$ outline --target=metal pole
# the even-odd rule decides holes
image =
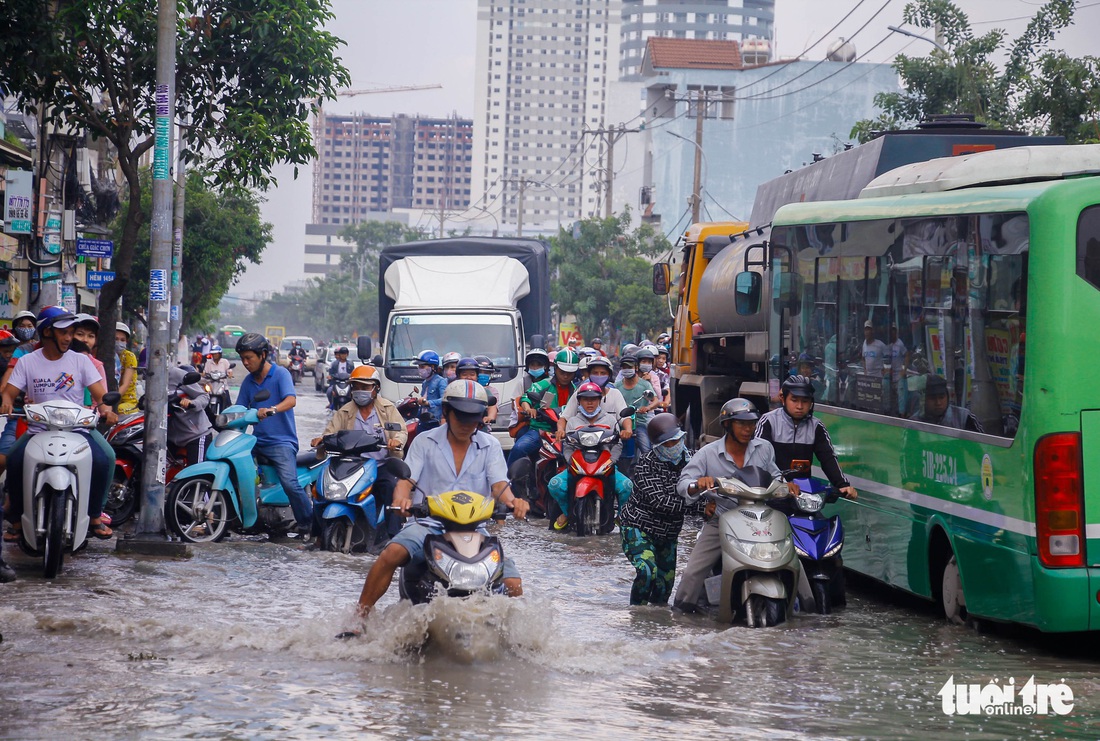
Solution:
[[[613,157],[614,146],[616,139],[616,131],[610,130],[606,133],[607,139],[607,169],[605,179],[605,218],[611,218],[612,214],[613,174],[614,170]]]
[[[700,220],[701,210],[701,179],[703,124],[707,97],[705,91],[700,90],[697,94],[696,127],[695,138],[696,150],[694,162],[694,182],[692,204],[692,222],[697,224]]]
[[[142,504],[137,530],[139,536],[153,537],[164,530],[167,405],[167,386],[170,277],[172,258],[172,182],[171,177],[173,112],[175,97],[175,71],[177,4],[175,0],[158,0],[157,79],[155,97],[156,112],[151,235],[151,251],[148,312],[150,333],[147,366],[145,439],[144,443],[145,461],[142,471]]]
[[[526,178],[521,178],[519,182],[518,204],[517,227],[517,237],[522,237],[524,203],[524,199],[526,184]]]
[[[182,271],[182,241],[183,237],[186,179],[184,159],[182,155],[182,137],[181,135],[178,156],[176,163],[176,184],[171,272],[171,287],[170,329],[168,336],[168,354],[173,365],[177,359],[175,355],[182,324],[182,296],[183,292]],[[186,126],[186,119],[182,123]]]

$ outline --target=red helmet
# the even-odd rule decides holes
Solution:
[[[590,382],[584,382],[578,389],[576,393],[577,398],[602,398],[603,393],[601,389],[597,384]]]

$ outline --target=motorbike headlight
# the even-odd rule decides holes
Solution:
[[[214,425],[219,429],[224,428],[246,416],[244,412],[234,412],[232,413],[223,413],[216,415]]]
[[[597,432],[586,432],[578,434],[578,441],[582,447],[593,447],[598,446],[603,433]]]
[[[502,566],[501,552],[495,548],[489,551],[483,559],[474,563],[469,563],[455,559],[437,547],[432,554],[431,568],[444,580],[448,588],[466,591],[474,591],[488,588]]]
[[[210,383],[206,383],[203,387],[206,392],[209,393],[212,391],[212,387]]]
[[[325,482],[323,489],[326,500],[345,500],[349,489],[341,481],[329,480]]]
[[[47,407],[47,424],[60,427],[71,427],[78,425],[78,414],[76,410],[58,407]]]
[[[759,561],[774,561],[786,556],[792,544],[792,539],[789,535],[781,541],[767,542],[757,542],[738,539],[730,533],[726,533],[726,539],[747,557]]]
[[[839,542],[825,553],[823,558],[828,558],[833,556],[839,553],[843,546],[843,542]]]
[[[814,493],[801,493],[797,498],[796,503],[799,509],[807,513],[812,513],[820,511],[822,509],[824,501],[820,494]]]

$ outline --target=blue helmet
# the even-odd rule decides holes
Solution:
[[[435,351],[429,350],[425,350],[418,354],[417,358],[418,364],[428,364],[434,367],[438,367],[440,363],[440,357]]]
[[[78,317],[74,314],[59,306],[47,306],[39,312],[36,323],[36,328],[40,336],[44,330],[51,327],[64,328],[71,326],[78,322]]]
[[[459,372],[463,370],[473,370],[477,371],[479,368],[479,363],[475,358],[469,357],[463,357],[456,363],[455,371]]]

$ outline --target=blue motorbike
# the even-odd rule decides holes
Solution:
[[[185,468],[176,475],[166,492],[165,515],[167,526],[183,540],[192,543],[221,541],[231,530],[250,534],[265,532],[275,536],[283,536],[297,528],[288,498],[281,485],[271,461],[253,451],[257,440],[246,428],[259,422],[258,410],[234,405],[217,415],[214,426],[218,432],[207,451],[205,461]],[[328,462],[309,452],[297,456],[297,476],[299,482],[308,492],[320,477]],[[254,401],[267,399],[267,391],[261,391]]]
[[[392,500],[392,492],[380,503],[377,497],[381,485],[386,484],[392,488],[397,479],[396,474],[384,475],[399,459],[389,458],[379,460],[361,457],[365,453],[373,453],[386,450],[384,436],[361,430],[345,430],[323,437],[321,446],[329,456],[329,464],[325,469],[315,490],[315,511],[319,510],[322,527],[321,547],[325,550],[347,552],[373,550],[388,539],[387,513],[384,504]]]
[[[795,548],[800,558],[803,573],[808,580],[815,611],[820,614],[830,614],[833,608],[846,605],[845,580],[841,555],[844,542],[843,526],[839,514],[827,518],[820,512],[824,505],[838,501],[839,492],[815,479],[794,479],[801,492],[798,497],[773,500],[770,504],[787,515],[792,529]],[[808,606],[800,591],[801,610],[805,611]]]

